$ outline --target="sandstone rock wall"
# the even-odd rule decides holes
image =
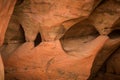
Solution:
[[[4,0],[0,0],[0,4],[4,5],[0,5],[0,30],[1,32],[0,37],[0,41],[1,45],[0,51],[2,55],[5,71],[5,79],[8,80],[120,80],[120,60],[119,56],[120,52],[119,50],[120,44],[120,0],[58,0],[18,0],[14,8],[15,1],[16,0],[10,0],[8,1]],[[9,5],[5,7],[4,4]],[[13,10],[13,14],[12,13]]]
[[[14,7],[14,6],[16,2],[16,0],[8,0],[10,1],[4,0],[0,0],[0,47],[1,47],[4,41],[5,34],[9,21],[10,18],[12,14]],[[1,53],[0,55],[0,80],[4,80],[4,68],[1,56]]]

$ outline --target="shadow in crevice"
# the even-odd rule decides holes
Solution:
[[[13,44],[22,43],[26,42],[25,37],[25,33],[23,28],[21,24],[13,26],[10,24],[9,25],[5,34],[4,44],[8,43]]]
[[[39,45],[42,41],[41,35],[42,34],[38,33],[34,42],[34,45],[35,47]]]
[[[117,30],[113,30],[108,36],[110,37],[110,39],[120,38],[120,29],[115,29]]]
[[[25,33],[23,28],[21,24],[20,25],[19,31],[20,31],[22,36],[20,37],[22,37],[22,41],[23,43],[26,42],[25,37]]]

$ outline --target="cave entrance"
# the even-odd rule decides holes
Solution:
[[[91,41],[96,38],[99,34],[99,33],[94,26],[87,21],[86,20],[81,22],[80,22],[72,26],[64,35],[60,40],[63,48],[65,51],[69,53],[74,52],[78,52],[85,47],[83,47],[83,46]]]
[[[39,45],[42,41],[41,35],[42,34],[38,33],[34,42],[34,45],[35,47]]]

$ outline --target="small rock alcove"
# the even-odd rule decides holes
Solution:
[[[15,44],[20,43],[24,43],[25,41],[25,35],[24,31],[22,27],[22,25],[18,24],[16,24],[10,23],[7,29],[5,36],[5,43],[14,43]]]
[[[78,52],[82,49],[81,46],[86,44],[93,40],[98,36],[99,36],[99,32],[97,31],[95,27],[86,20],[81,22],[80,22],[72,26],[64,35],[60,40],[61,40],[61,45],[62,43],[63,49],[67,52],[72,52],[70,51]]]

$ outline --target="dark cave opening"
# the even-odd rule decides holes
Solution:
[[[113,30],[108,36],[110,37],[110,39],[120,38],[120,29],[115,29],[117,30]]]
[[[42,41],[41,35],[42,34],[38,33],[34,42],[34,45],[35,47],[39,45]]]

